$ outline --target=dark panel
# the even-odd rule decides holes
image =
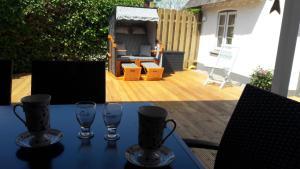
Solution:
[[[181,71],[183,70],[184,52],[169,51],[165,51],[163,54],[163,61],[164,73],[174,73],[176,71]]]
[[[54,61],[34,61],[32,67],[32,86],[31,90],[32,94],[49,94],[52,96],[51,103],[54,104],[64,104],[73,103],[84,100],[89,100],[93,101],[97,103],[105,103],[105,62],[88,62]]]
[[[11,104],[11,97],[12,79],[12,61],[10,60],[0,60],[0,105],[7,105]]]

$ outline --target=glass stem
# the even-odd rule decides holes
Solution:
[[[89,134],[90,132],[90,128],[82,127],[81,126],[81,130],[83,134]]]
[[[116,134],[116,128],[108,128],[107,131],[108,131],[108,135],[111,136],[115,136]]]

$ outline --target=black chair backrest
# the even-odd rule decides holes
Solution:
[[[32,66],[32,81],[31,94],[49,94],[52,96],[51,100],[51,104],[73,104],[79,101],[93,101],[97,103],[105,103],[105,61],[84,61],[80,62],[74,61],[33,61]]]
[[[12,61],[10,60],[0,60],[0,105],[7,105],[11,104],[11,100],[12,82],[12,69],[13,71],[12,65]]]
[[[217,154],[215,165],[215,169],[293,169],[300,168],[300,103],[272,93],[267,91],[262,90],[247,84],[239,100],[222,138],[220,144],[220,148]]]

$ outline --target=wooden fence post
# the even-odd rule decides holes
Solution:
[[[156,38],[160,40],[161,40],[162,29],[163,17],[163,10],[162,9],[158,9],[158,14],[160,19],[159,20],[157,27],[157,37]]]
[[[192,16],[189,15],[187,18],[188,19],[186,29],[187,29],[186,32],[185,40],[186,38],[184,53],[185,51],[184,63],[184,67],[188,67],[189,65],[188,66],[188,61],[191,56],[190,55],[191,41],[192,25],[192,18],[193,20]]]
[[[194,62],[196,59],[196,50],[194,49],[197,49],[197,38],[198,38],[200,37],[197,37],[198,27],[197,19],[194,15],[193,17],[192,30],[191,43],[190,52],[190,56],[188,62],[188,66],[192,66]]]
[[[181,18],[182,12],[176,12],[175,18],[176,17],[175,23],[174,36],[174,41],[172,50],[177,51],[179,50],[179,43],[180,39],[179,38],[180,34]]]
[[[162,29],[161,42],[166,48],[167,46],[167,38],[168,32],[166,31],[168,31],[167,27],[168,27],[169,14],[169,10],[164,9],[163,12],[163,18]]]
[[[185,47],[185,42],[186,28],[186,24],[187,14],[184,10],[182,13],[181,22],[180,34],[179,43],[179,51],[184,51]]]

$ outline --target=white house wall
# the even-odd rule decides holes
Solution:
[[[257,0],[250,3],[242,3],[230,4],[230,6],[221,4],[212,6],[203,6],[203,12],[204,20],[202,24],[199,48],[197,61],[200,66],[207,65],[211,65],[217,57],[210,56],[209,52],[217,46],[217,38],[216,36],[217,28],[218,12],[225,10],[236,10],[237,14],[234,33],[233,45],[240,48],[239,56],[238,57],[233,68],[233,73],[243,76],[248,78],[255,68],[259,66],[268,69],[274,69],[279,39],[284,4],[284,0],[281,0],[281,12],[280,16],[277,12],[269,13],[274,1],[275,0]],[[291,79],[290,90],[296,90],[297,88],[300,68],[300,46],[298,42],[298,46],[295,56],[294,67],[292,77]]]
[[[296,95],[300,96],[300,28],[299,28],[297,40],[297,43],[295,53],[293,64],[293,66],[290,80],[289,89],[290,90],[292,95]]]

